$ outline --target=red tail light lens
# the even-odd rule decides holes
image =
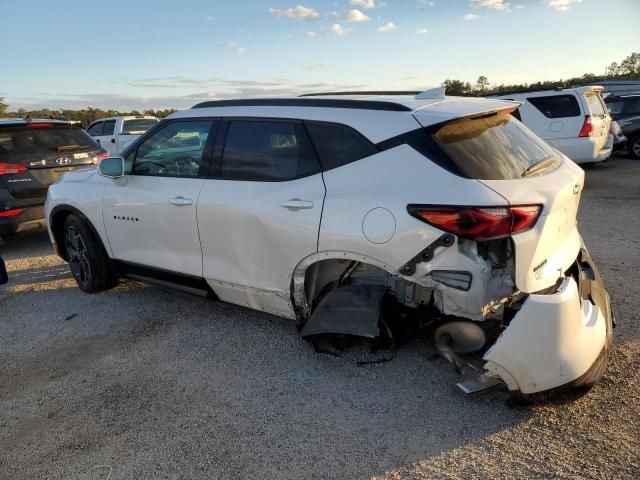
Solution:
[[[25,209],[12,209],[10,210],[0,211],[0,217],[8,217],[17,216],[23,213]]]
[[[464,238],[479,240],[488,240],[502,238],[514,234],[523,232],[533,228],[541,212],[541,205],[528,205],[508,207],[471,207],[449,206],[425,206],[409,205],[408,210],[411,215],[440,229]]]
[[[585,118],[583,125],[579,134],[579,137],[587,137],[592,135],[593,131],[593,126],[591,118],[588,114]]]
[[[100,163],[100,161],[110,156],[109,152],[103,152],[105,153],[101,153],[94,157],[93,162],[94,165],[96,165]]]
[[[51,123],[28,123],[24,126],[27,128],[52,128],[55,126]]]
[[[28,169],[24,165],[14,164],[0,163],[0,175],[6,175],[19,174],[26,173]]]

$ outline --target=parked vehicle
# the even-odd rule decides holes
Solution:
[[[159,120],[153,116],[135,115],[137,116],[125,116],[106,118],[98,120],[92,123],[87,130],[90,135],[112,155],[118,155],[130,144],[149,129],[156,125]]]
[[[0,119],[0,237],[30,229],[44,226],[45,220],[43,205],[45,201],[47,188],[64,173],[95,164],[108,155],[80,126],[77,122],[43,119]]]
[[[627,149],[632,157],[640,160],[640,94],[634,95],[610,96],[605,99],[606,105],[611,115],[620,125],[623,134],[627,137],[628,141]]]
[[[611,120],[610,134],[613,140],[613,152],[621,151],[626,150],[627,146],[627,137],[623,133],[621,128],[617,121]]]
[[[516,117],[537,135],[559,150],[577,163],[593,163],[605,160],[612,154],[612,140],[609,136],[611,118],[608,114],[600,94],[602,87],[590,86],[586,87],[529,92],[518,92],[500,95],[496,98],[510,99],[523,103],[515,112]]]
[[[438,351],[461,370],[472,371],[458,352],[481,352],[485,369],[457,385],[466,393],[504,382],[509,389],[527,393],[593,384],[604,372],[612,336],[612,318],[608,294],[577,230],[576,219],[585,172],[543,141],[511,115],[518,103],[495,99],[445,97],[442,88],[416,95],[332,96],[206,102],[174,114],[141,137],[120,156],[101,161],[99,170],[69,173],[49,190],[46,209],[51,240],[83,291],[94,292],[112,288],[122,276],[145,280],[298,320],[302,337],[314,339],[330,333],[375,337],[384,329],[380,322],[417,317],[434,327]]]

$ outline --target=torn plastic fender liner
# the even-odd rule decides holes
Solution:
[[[520,310],[484,357],[486,369],[502,378],[511,390],[519,390],[525,394],[543,391],[566,385],[580,378],[598,362],[602,352],[607,349],[610,341],[610,309],[607,298],[604,305],[580,298],[577,282],[571,277],[564,277],[554,295],[531,294],[522,305]]]

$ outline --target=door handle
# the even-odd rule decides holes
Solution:
[[[116,143],[115,138],[111,138],[111,143],[115,143],[114,144]]]
[[[282,207],[292,210],[306,209],[310,209],[314,207],[314,202],[310,201],[302,200],[298,198],[294,198],[289,200],[282,203],[281,204]]]
[[[184,206],[191,205],[193,204],[193,200],[188,198],[185,198],[181,196],[177,196],[169,200],[169,203],[173,205],[180,206]]]

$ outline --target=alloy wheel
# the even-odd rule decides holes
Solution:
[[[65,244],[68,255],[68,260],[72,274],[78,283],[83,284],[83,285],[89,282],[91,278],[91,268],[87,256],[88,252],[84,241],[81,235],[74,226],[69,226],[66,231],[65,238]]]

